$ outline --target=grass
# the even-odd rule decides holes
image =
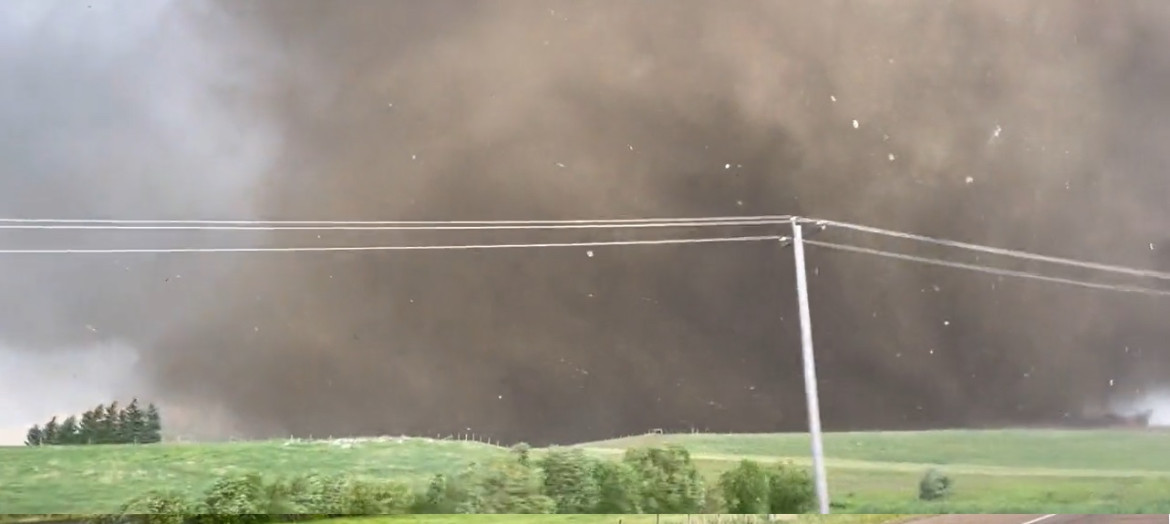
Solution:
[[[0,446],[0,506],[7,513],[44,513],[77,514],[109,512],[134,496],[153,489],[166,488],[195,497],[216,479],[228,473],[257,471],[273,477],[314,472],[348,472],[356,475],[422,481],[439,472],[452,472],[468,462],[502,452],[497,448],[480,443],[415,439],[390,439],[345,447],[325,442],[306,442],[268,441],[209,444],[170,444],[143,446],[130,445],[24,448]]]
[[[704,515],[680,516],[630,515],[433,515],[420,516],[333,519],[327,522],[331,524],[515,524],[718,524],[758,523],[762,520],[748,517]],[[796,524],[887,524],[907,521],[909,517],[901,515],[849,515],[825,517],[811,515],[807,516],[794,516],[789,522]]]
[[[830,489],[837,512],[913,514],[952,513],[1170,513],[1170,433],[1153,431],[953,431],[826,434],[825,438]],[[326,442],[263,442],[135,446],[0,448],[0,507],[10,513],[82,514],[111,511],[128,499],[151,489],[167,488],[195,496],[221,475],[235,471],[258,471],[270,476],[334,472],[422,481],[437,472],[452,472],[468,462],[504,451],[484,444],[420,439],[384,439],[345,446]],[[788,460],[807,465],[808,442],[806,435],[698,435],[652,435],[580,445],[591,453],[617,458],[626,447],[677,443],[689,448],[709,480],[745,457],[763,461]],[[939,467],[955,480],[954,497],[942,503],[922,503],[916,499],[917,480],[929,467]],[[613,522],[617,520],[563,520],[544,517],[541,522]],[[449,522],[403,518],[392,522]],[[622,522],[643,522],[631,516]]]

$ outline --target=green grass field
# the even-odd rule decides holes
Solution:
[[[1016,430],[861,433],[826,434],[830,490],[838,512],[916,514],[949,512],[990,513],[1170,513],[1170,431],[1048,431]],[[453,472],[467,462],[505,452],[499,448],[475,443],[410,439],[386,439],[349,445],[325,442],[263,442],[126,446],[0,448],[0,507],[7,513],[79,514],[111,511],[127,500],[150,489],[165,488],[196,495],[218,477],[228,472],[258,471],[270,476],[339,472],[422,481],[437,472]],[[807,465],[808,441],[805,435],[654,435],[580,445],[589,452],[616,458],[626,447],[678,443],[690,449],[709,480],[745,457],[761,461],[790,460]],[[954,496],[944,503],[922,503],[916,500],[917,480],[929,467],[940,467],[955,480]]]

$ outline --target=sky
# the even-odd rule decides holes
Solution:
[[[937,0],[777,2],[456,0],[412,1],[223,0],[10,0],[0,8],[0,216],[24,218],[362,220],[574,219],[793,213],[1062,256],[1170,271],[1167,213],[1170,122],[1170,6],[1160,1]],[[797,430],[805,424],[790,253],[768,245],[470,253],[61,256],[0,254],[0,428],[16,428],[103,402],[136,397],[160,404],[174,435],[195,438],[472,432],[508,441],[573,442],[658,428],[727,431]],[[823,251],[810,249],[810,286],[827,429],[975,427],[1057,421],[1084,408],[1146,397],[1170,380],[1165,301],[975,275]],[[0,231],[0,247],[264,246],[609,239],[634,233],[355,233]],[[829,231],[825,239],[1036,271],[1060,271]],[[1061,276],[1102,279],[1099,274],[1066,270]]]

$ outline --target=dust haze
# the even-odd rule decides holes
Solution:
[[[29,217],[344,219],[560,219],[793,213],[848,221],[1052,254],[1170,271],[1170,236],[1166,235],[1170,124],[1170,5],[1158,1],[874,0],[803,2],[441,0],[135,1],[7,2],[1,39],[0,215]],[[506,440],[577,441],[656,428],[725,431],[795,430],[805,424],[790,251],[769,243],[713,247],[682,246],[466,252],[41,257],[15,254],[0,259],[0,340],[11,368],[41,370],[49,359],[133,347],[133,374],[117,378],[90,368],[76,381],[93,383],[93,396],[143,396],[173,407],[172,431],[201,437],[473,432]],[[1057,421],[1087,404],[1159,389],[1170,371],[1164,301],[931,268],[810,248],[811,298],[826,427],[836,430],[979,426]],[[4,247],[312,245],[565,240],[711,234],[717,232],[277,233],[103,233],[2,231]],[[827,231],[825,238],[974,261],[972,256]],[[29,378],[0,392],[62,399],[52,410],[75,409],[67,397]],[[727,228],[716,233],[759,233],[761,229]]]

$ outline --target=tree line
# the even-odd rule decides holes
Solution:
[[[71,415],[61,421],[55,416],[43,425],[35,425],[28,430],[25,443],[29,446],[60,445],[131,444],[145,444],[161,442],[161,420],[159,410],[152,402],[143,410],[136,398],[123,408],[116,401],[108,405],[103,404],[85,412],[79,416]]]

